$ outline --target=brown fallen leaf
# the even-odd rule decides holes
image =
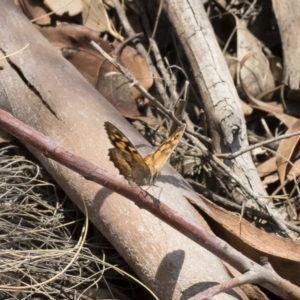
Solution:
[[[237,30],[237,57],[239,61],[242,61],[245,56],[249,53],[255,53],[255,55],[251,55],[243,63],[241,62],[239,75],[250,94],[255,97],[267,90],[273,90],[275,86],[274,79],[270,69],[269,62],[262,50],[262,45],[260,41],[248,30],[247,25],[247,21],[236,18]],[[273,93],[270,93],[264,97],[264,100],[271,100]]]
[[[292,137],[288,139],[281,140],[277,151],[276,162],[280,181],[282,185],[286,179],[291,180],[296,177],[300,174],[300,159],[299,161],[300,155],[300,135]],[[294,125],[290,127],[286,133],[291,133],[295,132],[300,131],[300,119]]]
[[[266,256],[274,269],[281,276],[297,285],[300,285],[300,243],[295,241],[270,234],[257,228],[249,222],[244,219],[240,220],[240,216],[221,208],[202,196],[201,197],[203,201],[205,201],[206,206],[202,205],[197,205],[194,200],[188,199],[190,202],[207,215],[208,219],[206,219],[214,232],[240,252],[257,262],[261,256]]]
[[[251,95],[247,87],[244,83],[240,72],[240,83],[243,90],[246,96],[252,107],[269,113],[273,115],[286,125],[288,128],[292,126],[298,119],[289,115],[285,114],[282,105],[277,103],[270,103],[272,102],[267,103],[260,100]],[[242,69],[245,63],[251,56],[255,55],[255,53],[253,52],[249,52],[241,61],[240,66],[241,64],[241,69]]]
[[[156,125],[158,122],[156,118],[152,117],[143,116],[138,109],[137,104],[137,100],[141,97],[141,93],[135,88],[131,86],[125,77],[121,74],[107,61],[105,61],[101,54],[89,45],[92,40],[102,47],[105,52],[115,55],[117,60],[131,72],[147,90],[153,83],[152,74],[146,60],[132,48],[128,46],[120,46],[122,51],[117,47],[115,51],[110,44],[99,37],[99,33],[95,31],[80,25],[73,25],[64,23],[54,27],[39,28],[43,35],[50,41],[53,46],[62,51],[64,55],[90,83],[121,113],[125,117],[140,120],[150,125]]]
[[[253,111],[253,108],[248,104],[247,103],[240,99],[240,101],[244,115],[247,116],[251,115]]]
[[[96,85],[97,90],[116,107],[123,116],[132,119],[138,119],[147,123],[150,125],[154,125],[158,123],[156,118],[142,116],[137,105],[137,100],[141,98],[142,94],[134,86],[133,88],[124,75],[119,72],[110,62],[104,61],[100,68]],[[146,90],[152,86],[153,82],[152,72],[147,62],[136,50],[131,47],[120,44],[111,54],[115,59],[119,63],[129,70],[129,71],[139,82]]]
[[[275,183],[279,181],[279,177],[277,173],[275,173],[270,175],[269,175],[265,177],[262,181],[263,186],[266,188],[271,184]]]
[[[150,67],[145,58],[141,55],[133,48],[129,46],[124,47],[120,43],[116,48],[112,54],[115,55],[119,63],[123,65],[127,69],[128,69],[130,73],[134,75],[134,76],[145,89],[147,90],[152,86],[153,82],[153,76]],[[134,87],[131,88],[133,97],[136,100],[143,96],[140,91]]]
[[[262,181],[263,186],[266,188],[271,184],[277,182],[279,179],[278,173],[277,172],[276,157],[274,156],[264,161],[258,165],[256,167],[257,172]]]
[[[264,177],[271,174],[276,172],[277,168],[276,163],[276,158],[275,156],[271,158],[270,158],[262,163],[256,168],[259,176],[262,177]]]
[[[47,10],[46,8],[40,0],[15,0],[15,3],[21,7],[25,15],[31,20],[36,19],[35,24],[46,26],[44,25],[50,25],[51,20]]]
[[[89,82],[95,87],[96,85],[99,69],[104,60],[100,54],[90,46],[91,39],[99,45],[108,53],[112,51],[110,44],[99,37],[99,32],[90,29],[80,25],[75,25],[63,23],[55,27],[50,27],[38,28],[41,32],[50,42],[53,46],[62,51],[64,55]]]
[[[111,1],[95,0],[82,0],[83,8],[82,17],[83,15],[83,24],[87,27],[93,30],[101,32],[108,32],[113,36],[120,41],[123,41],[123,37],[116,31],[107,14],[107,9],[112,6]]]
[[[66,13],[70,16],[73,16],[78,14],[81,12],[82,12],[83,7],[82,2],[81,0],[71,0],[73,1],[67,0],[44,0],[44,4],[49,7],[50,10],[54,12],[56,13],[54,14],[61,16]]]

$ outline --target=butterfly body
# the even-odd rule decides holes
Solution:
[[[105,122],[105,128],[111,142],[115,148],[109,149],[109,155],[110,159],[119,170],[122,175],[130,182],[134,182],[139,185],[153,185],[160,173],[162,168],[178,144],[185,130],[185,125],[180,126],[168,139],[153,152],[148,155],[144,158],[139,154],[136,148],[124,134],[119,129],[109,122]]]

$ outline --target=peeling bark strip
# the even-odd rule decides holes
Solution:
[[[182,1],[170,0],[165,2],[165,10],[170,20],[175,27],[178,36],[189,60],[194,73],[195,79],[202,97],[203,105],[206,114],[210,132],[213,142],[214,150],[220,153],[237,151],[248,145],[245,123],[238,96],[223,55],[216,40],[213,30],[202,5],[201,1],[194,0],[188,1]],[[250,186],[259,195],[266,195],[251,158],[250,153],[246,153],[238,157],[232,162],[226,160],[226,164],[231,167],[234,173],[242,178],[246,185]],[[240,203],[248,198],[243,192],[236,188],[232,188],[233,198]]]
[[[245,122],[239,99],[224,57],[217,42],[211,25],[208,19],[201,1],[195,0],[186,1],[166,0],[164,3],[164,9],[175,29],[189,61],[195,77],[195,81],[202,97],[203,106],[205,111],[210,132],[213,142],[214,151],[221,153],[231,152],[233,153],[242,149],[248,146],[248,142]],[[261,202],[265,202],[267,198],[267,194],[262,184],[252,160],[250,151],[239,156],[232,160],[223,160],[231,168],[233,173],[237,176],[259,196]],[[250,202],[245,205],[258,206],[239,186],[238,188],[232,180],[225,183],[233,198],[237,203]],[[268,205],[271,214],[279,220],[283,218],[274,207],[271,201]],[[283,229],[288,232],[286,228]]]
[[[262,266],[249,259],[241,253],[216,236],[204,227],[190,220],[149,194],[138,186],[131,186],[123,179],[114,179],[114,176],[102,169],[67,150],[62,147],[49,138],[16,119],[6,112],[0,109],[0,127],[34,147],[49,157],[77,172],[81,175],[118,192],[134,202],[140,208],[144,208],[189,238],[221,258],[243,274],[224,283],[217,285],[202,292],[191,299],[200,299],[200,295],[205,298],[211,298],[212,295],[218,294],[222,291],[227,291],[239,285],[249,283],[266,284],[270,284],[270,290],[286,299],[298,299],[300,295],[300,289],[288,281],[283,279],[274,272],[266,257]],[[281,286],[281,291],[277,286]],[[288,298],[288,294],[293,295]]]

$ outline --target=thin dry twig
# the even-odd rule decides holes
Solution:
[[[165,83],[170,93],[171,106],[169,100],[168,103],[164,103],[165,107],[167,107],[174,106],[176,102],[179,98],[179,96],[176,90],[176,87],[173,82],[170,75],[166,68],[160,53],[160,51],[154,38],[154,36],[156,32],[158,22],[158,18],[156,18],[156,20],[154,28],[151,34],[151,31],[148,16],[145,11],[142,4],[140,2],[136,2],[136,4],[141,14],[141,22],[143,23],[143,27],[149,40],[150,44],[150,48],[156,60],[157,66],[159,69],[163,77]],[[162,1],[160,1],[159,8],[157,15],[159,17],[161,13],[162,9]],[[114,0],[117,1],[119,0]]]
[[[137,79],[124,67],[117,62],[101,48],[98,44],[93,41],[91,41],[91,46],[95,49],[106,59],[120,71],[127,79],[131,84],[133,86],[139,90],[142,94],[146,96],[149,101],[163,113],[166,117],[171,119],[173,121],[178,125],[182,124],[181,123],[171,112],[171,111],[167,109],[149,93],[147,91],[144,87],[139,84]]]
[[[215,155],[220,158],[233,159],[245,153],[253,150],[260,147],[267,145],[271,143],[285,139],[287,139],[294,136],[300,135],[300,131],[299,131],[291,133],[287,134],[286,134],[269,139],[250,146],[240,150],[234,153],[228,153],[220,154],[216,153]]]
[[[220,173],[228,177],[232,178],[236,183],[246,194],[246,195],[250,196],[250,200],[254,201],[264,210],[269,214],[276,223],[282,232],[287,236],[293,238],[286,226],[279,217],[275,216],[271,209],[267,206],[261,196],[258,195],[242,182],[238,176],[232,172],[233,171],[207,149],[193,134],[186,130],[185,135],[189,137],[192,142],[196,145],[201,152],[202,156],[207,160],[208,160],[212,167]],[[124,67],[117,62],[108,54],[97,44],[93,41],[91,41],[91,46],[95,49],[106,59],[120,71],[134,87],[135,87],[146,97],[167,117],[168,117],[178,125],[182,123],[175,117],[175,116],[172,112],[168,110],[151,95],[144,87],[140,85],[137,79]]]
[[[253,278],[252,283],[263,284],[267,284],[266,288],[279,295],[284,294],[284,299],[300,299],[300,288],[283,279],[273,271],[263,267],[251,260],[222,240],[196,223],[185,218],[138,186],[131,186],[122,178],[114,176],[82,158],[63,148],[49,138],[40,133],[13,117],[7,112],[0,110],[0,127],[24,142],[29,144],[42,152],[48,157],[58,162],[85,177],[86,179],[91,180],[116,192],[132,201],[141,208],[146,209],[157,217],[200,245],[213,253],[223,260],[227,262],[242,273],[251,270],[251,275],[256,274],[255,281]],[[260,274],[264,274],[263,278]]]
[[[123,25],[125,30],[129,37],[134,35],[135,37],[136,33],[131,26],[127,18],[124,10],[122,6],[118,0],[113,0],[113,3],[116,10],[118,14],[119,18]],[[154,78],[160,78],[160,76],[152,62],[146,50],[142,44],[141,43],[137,43],[136,47],[137,49],[143,56],[147,61],[150,66],[154,76]],[[162,80],[155,80],[155,84],[157,89],[161,96],[165,105],[168,107],[168,103],[170,102],[169,98],[161,81]]]
[[[230,210],[233,211],[240,213],[242,209],[242,206],[227,199],[222,197],[208,189],[204,187],[200,184],[191,179],[187,179],[187,181],[197,192],[213,202],[214,203],[221,205],[223,207],[225,207]],[[274,222],[271,217],[267,214],[256,209],[248,207],[245,207],[245,213],[259,218],[268,221]],[[284,221],[284,224],[291,230],[300,234],[300,230],[299,226],[294,225],[289,222]],[[193,205],[197,207],[197,204],[192,201],[188,199]],[[272,196],[269,197],[272,198]]]

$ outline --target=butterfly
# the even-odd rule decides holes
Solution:
[[[153,185],[160,174],[161,170],[178,144],[185,130],[185,125],[181,125],[172,135],[153,152],[143,158],[138,152],[136,148],[125,135],[119,129],[109,122],[105,122],[104,125],[109,138],[114,147],[114,148],[109,149],[109,155],[110,159],[119,170],[122,175],[130,182],[128,183],[134,182],[139,185]]]

